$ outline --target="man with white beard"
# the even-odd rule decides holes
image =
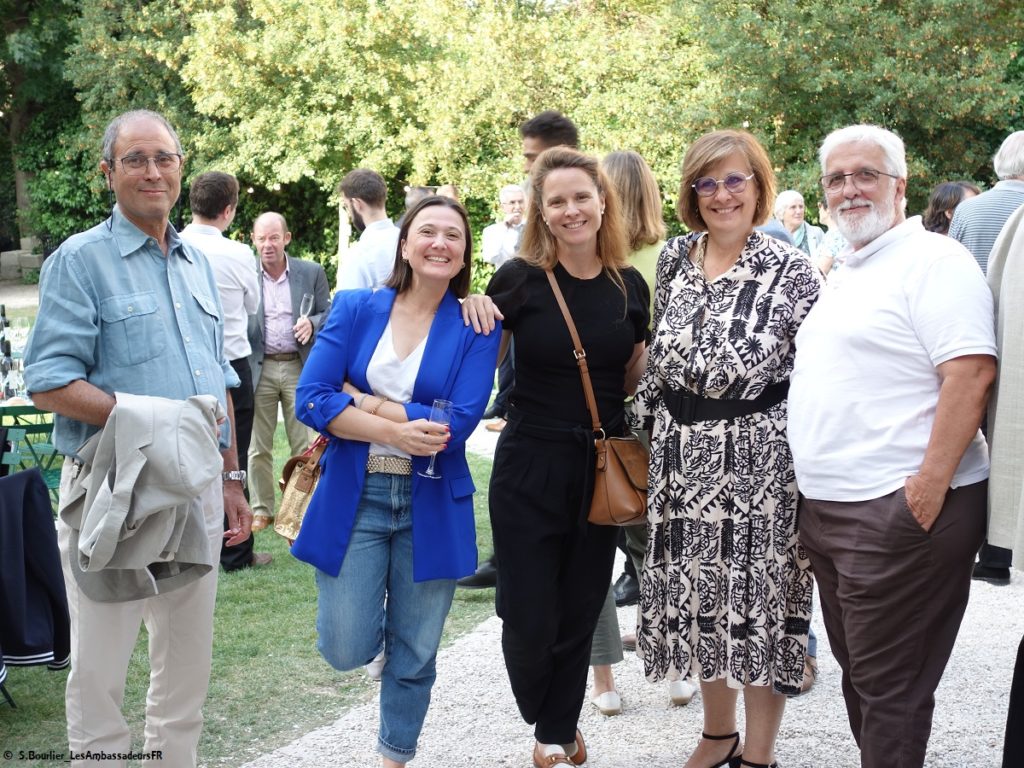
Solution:
[[[978,264],[964,247],[950,238],[924,230],[919,216],[907,220],[903,212],[907,172],[903,143],[895,134],[875,126],[857,125],[832,132],[820,147],[821,180],[834,221],[853,249],[799,329],[789,397],[789,435],[800,493],[800,536],[817,579],[829,642],[843,672],[842,686],[852,732],[860,748],[863,768],[920,768],[924,763],[934,706],[933,696],[951,652],[968,599],[974,556],[985,532],[988,452],[980,427],[996,369],[992,298]]]

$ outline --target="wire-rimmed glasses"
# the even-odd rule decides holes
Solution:
[[[182,165],[183,156],[178,153],[168,153],[162,152],[152,157],[140,154],[133,154],[119,158],[116,162],[120,163],[123,173],[130,176],[140,176],[145,174],[149,167],[149,163],[153,162],[157,170],[162,173],[166,173],[178,171]]]
[[[739,193],[743,192],[748,181],[755,176],[753,172],[747,175],[737,171],[731,171],[722,179],[715,179],[711,176],[698,178],[691,186],[700,197],[709,197],[715,194],[719,185],[723,185],[729,193]]]
[[[850,177],[856,189],[866,192],[871,191],[876,188],[881,175],[896,179],[901,177],[890,173],[870,168],[861,168],[856,171],[845,173],[838,172],[821,176],[820,181],[822,188],[829,193],[838,193],[845,187],[846,179]]]

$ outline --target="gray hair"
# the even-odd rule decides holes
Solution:
[[[887,171],[905,179],[907,175],[907,169],[905,147],[901,138],[893,132],[875,125],[859,124],[838,129],[827,135],[819,150],[819,159],[823,175],[827,170],[826,166],[829,155],[840,145],[859,142],[871,143],[881,148],[889,166]]]
[[[499,192],[499,201],[502,203],[506,203],[509,195],[517,192],[519,193],[523,193],[525,198],[525,194],[522,186],[514,184],[510,184],[502,187]]]
[[[1003,142],[993,159],[994,169],[999,180],[1015,178],[1024,178],[1024,130],[1011,133]]]
[[[149,110],[142,109],[123,113],[114,118],[108,125],[104,133],[102,148],[102,158],[108,161],[113,160],[114,145],[123,126],[136,120],[151,119],[161,124],[167,131],[175,143],[176,149],[179,154],[183,154],[181,144],[176,132],[169,122],[162,114]]]
[[[775,218],[781,221],[783,214],[788,207],[794,203],[799,202],[803,203],[804,199],[800,192],[791,189],[781,192],[777,197],[774,204],[773,214]]]

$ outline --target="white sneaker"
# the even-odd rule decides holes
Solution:
[[[669,695],[671,702],[674,706],[684,706],[690,703],[697,690],[697,685],[689,680],[677,680],[669,682]]]
[[[380,681],[383,668],[386,662],[386,656],[384,651],[381,651],[370,663],[366,664],[364,668],[368,676],[375,681]]]
[[[591,698],[591,702],[604,716],[612,716],[620,714],[622,710],[621,705],[621,698],[617,691],[611,690]]]

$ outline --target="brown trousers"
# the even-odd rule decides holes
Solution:
[[[861,750],[861,768],[921,768],[924,763],[934,707],[934,694],[951,653],[967,603],[974,557],[985,535],[987,481],[950,490],[938,518],[929,533],[923,530],[909,511],[903,488],[878,499],[860,502],[830,502],[800,497],[799,537],[808,554],[818,584],[824,620],[831,648],[843,671],[842,684],[851,730]]]

